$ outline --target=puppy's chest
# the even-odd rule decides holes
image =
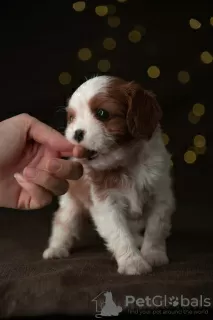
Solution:
[[[115,199],[120,200],[128,205],[129,211],[136,214],[140,213],[144,204],[148,200],[149,196],[149,192],[145,189],[140,186],[127,169],[121,167],[111,170],[106,170],[102,171],[94,170],[88,170],[88,168],[85,168],[84,175],[82,178],[76,181],[70,181],[70,186],[69,191],[71,195],[87,209],[89,209],[98,201],[104,201],[108,196],[112,196]]]
[[[120,193],[124,195],[131,186],[132,182],[131,178],[128,174],[127,170],[120,168],[115,169],[111,170],[102,170],[100,171],[92,169],[85,168],[83,177],[76,181],[69,181],[69,192],[71,196],[84,205],[88,210],[94,203],[94,198],[101,200],[103,200],[108,196],[114,192],[118,194]]]

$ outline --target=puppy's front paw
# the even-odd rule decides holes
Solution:
[[[118,271],[120,274],[133,275],[145,274],[146,273],[151,272],[152,268],[151,267],[143,258],[140,254],[133,254],[126,258],[122,258],[118,263]]]
[[[43,258],[46,259],[61,258],[65,258],[69,256],[69,252],[66,248],[62,248],[58,247],[59,248],[52,248],[50,247],[46,249],[43,254]]]
[[[165,265],[169,263],[169,260],[167,255],[165,251],[163,251],[156,249],[152,249],[144,251],[142,249],[142,254],[145,260],[152,266],[160,266]]]

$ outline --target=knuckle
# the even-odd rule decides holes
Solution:
[[[26,113],[23,113],[18,116],[20,119],[26,120],[29,120],[30,119],[30,115]]]
[[[61,180],[54,177],[50,174],[47,173],[44,178],[43,184],[45,188],[53,193],[53,194],[58,195],[63,195],[68,189],[69,184],[68,183],[66,180]]]

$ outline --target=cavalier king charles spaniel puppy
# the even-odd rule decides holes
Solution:
[[[59,199],[59,208],[54,216],[52,230],[48,248],[43,253],[44,259],[67,257],[74,243],[79,237],[83,219],[87,213],[91,216],[98,233],[103,239],[108,249],[113,255],[117,263],[119,274],[134,275],[150,272],[153,266],[160,266],[168,263],[166,240],[170,233],[171,225],[171,218],[175,208],[175,203],[170,172],[170,156],[163,143],[160,122],[162,114],[161,109],[154,95],[143,88],[135,82],[128,82],[116,77],[106,76],[98,76],[88,80],[79,87],[70,98],[67,109],[68,120],[65,135],[71,143],[80,145],[88,150],[88,157],[81,160],[84,168],[84,175],[77,181],[69,181],[69,191]]]

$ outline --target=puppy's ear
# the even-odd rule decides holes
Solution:
[[[160,107],[154,95],[151,93],[145,90],[137,83],[131,82],[126,87],[128,99],[127,123],[128,129],[131,135],[136,138],[142,138],[147,140],[151,138],[158,124],[162,117],[162,112]]]

